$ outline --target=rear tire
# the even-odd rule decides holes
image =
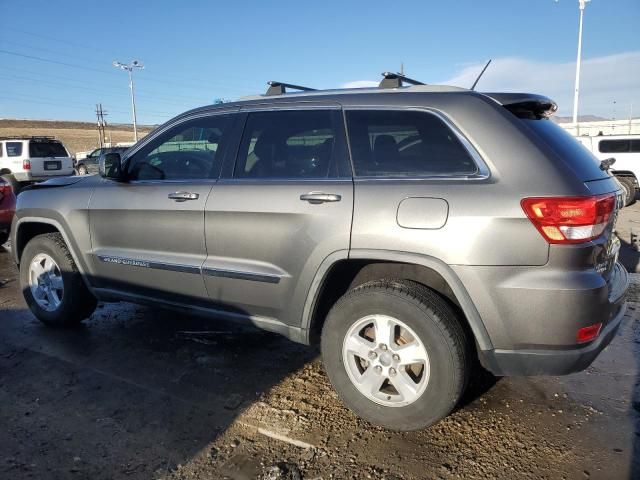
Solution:
[[[62,327],[75,325],[87,318],[94,312],[98,301],[87,288],[63,239],[59,233],[50,233],[36,236],[28,242],[21,256],[20,269],[20,279],[24,297],[30,309],[39,320],[48,325]]]
[[[616,177],[623,189],[625,193],[625,207],[635,203],[636,191],[634,183],[629,178],[625,177]]]
[[[360,285],[344,295],[330,311],[322,330],[321,345],[325,369],[334,387],[346,405],[363,419],[391,430],[405,431],[421,429],[432,425],[447,416],[455,407],[464,393],[471,369],[469,340],[457,315],[448,303],[433,291],[415,282],[385,279]],[[390,332],[389,341],[384,340],[386,331]],[[407,357],[407,347],[411,347],[411,358]],[[385,321],[392,329],[385,330]],[[379,379],[376,374],[385,378]]]

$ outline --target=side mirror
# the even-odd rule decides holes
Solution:
[[[123,180],[123,173],[121,165],[121,158],[120,153],[108,153],[100,157],[99,162],[99,172],[102,177],[114,180],[119,181]]]

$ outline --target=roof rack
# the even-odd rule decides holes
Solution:
[[[269,87],[266,93],[267,96],[280,95],[286,93],[286,88],[302,91],[314,91],[317,89],[297,85],[280,82],[274,81],[270,81],[266,83],[268,83]]]
[[[414,85],[425,85],[425,83],[419,81],[408,77],[400,73],[386,72],[382,73],[383,78],[379,84],[378,88],[397,88],[402,87],[404,83]]]
[[[38,135],[40,136],[19,135],[15,135],[13,136],[0,136],[0,140],[56,140],[56,136],[44,136]]]

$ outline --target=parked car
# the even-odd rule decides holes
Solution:
[[[597,160],[607,160],[614,157],[615,161],[611,166],[611,172],[619,181],[625,193],[625,204],[629,205],[634,202],[640,187],[638,181],[640,177],[640,135],[627,135],[587,136],[577,137],[577,140],[596,156]]]
[[[320,343],[325,370],[343,401],[364,419],[393,430],[411,430],[431,425],[449,414],[461,398],[478,362],[495,375],[561,375],[585,369],[614,337],[625,313],[628,275],[617,260],[620,243],[613,231],[623,195],[618,183],[570,136],[547,118],[557,108],[549,98],[531,94],[481,93],[449,86],[403,86],[404,76],[387,75],[379,88],[285,93],[291,85],[272,82],[268,95],[192,110],[172,119],[122,155],[105,154],[100,176],[71,177],[34,185],[20,195],[12,235],[24,296],[33,314],[49,326],[73,325],[92,315],[98,300],[162,305],[254,325],[306,344]]]
[[[38,136],[40,137],[17,136],[15,137],[0,137],[0,175],[11,184],[15,192],[19,191],[22,186],[33,182],[46,180],[52,177],[74,175],[73,159],[61,142],[53,137]]]
[[[91,152],[84,158],[77,161],[76,166],[77,175],[97,174],[99,170],[99,162],[101,157],[108,153],[116,153],[123,154],[129,147],[102,147],[104,148],[99,148]]]
[[[16,202],[16,198],[11,185],[7,181],[0,177],[0,246],[7,242],[10,232],[11,225],[15,210]]]

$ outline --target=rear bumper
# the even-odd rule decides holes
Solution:
[[[480,352],[480,361],[485,368],[497,376],[564,375],[584,370],[593,362],[600,353],[613,339],[621,324],[626,311],[626,303],[623,303],[616,315],[604,328],[597,339],[581,348],[562,350],[492,350]]]

